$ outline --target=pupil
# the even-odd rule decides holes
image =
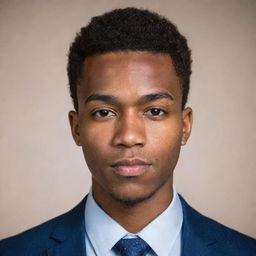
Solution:
[[[100,112],[101,116],[107,116],[108,115],[108,111],[106,110],[101,110]]]
[[[160,111],[159,109],[152,109],[151,112],[153,115],[158,115]]]

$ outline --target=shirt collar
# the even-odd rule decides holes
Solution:
[[[90,190],[86,203],[85,210],[85,227],[88,238],[97,255],[109,255],[109,253],[112,248],[118,240],[127,234],[127,231],[101,209],[95,201],[92,195],[92,190]]]
[[[165,256],[169,255],[173,247],[175,242],[179,237],[181,230],[183,220],[183,216],[181,203],[177,193],[173,186],[173,199],[169,206],[156,218],[137,234],[145,241],[147,242],[157,255]]]
[[[174,244],[180,233],[183,219],[181,202],[174,187],[173,190],[173,198],[170,204],[161,214],[138,233],[134,235],[139,235],[143,240],[147,242],[157,255],[166,256],[170,253]],[[90,189],[85,208],[85,226],[88,238],[92,245],[98,255],[108,255],[115,243],[125,236],[128,238],[129,232],[128,232],[114,220],[101,209],[95,201],[92,195],[92,191]]]

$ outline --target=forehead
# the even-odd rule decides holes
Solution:
[[[89,93],[96,93],[100,92],[109,93],[114,93],[123,89],[135,92],[138,94],[152,91],[165,90],[169,91],[173,94],[180,94],[180,84],[174,68],[169,54],[163,54],[139,51],[131,51],[127,52],[118,52],[95,55],[86,58],[83,65],[82,76],[78,88],[78,92]]]

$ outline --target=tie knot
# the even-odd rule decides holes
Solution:
[[[150,246],[142,239],[139,237],[135,238],[129,239],[121,239],[116,243],[114,247],[121,255],[122,256],[142,256],[147,252],[150,250]]]

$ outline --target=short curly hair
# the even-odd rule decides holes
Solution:
[[[174,66],[176,72],[181,84],[182,94],[182,109],[184,109],[188,97],[191,71],[191,52],[188,47],[186,38],[180,34],[176,26],[164,17],[156,13],[147,10],[128,7],[130,8],[116,9],[99,16],[93,17],[88,25],[82,28],[75,38],[69,49],[67,70],[69,81],[70,93],[75,110],[78,111],[77,88],[77,84],[82,74],[82,68],[85,58],[92,55],[110,52],[123,51],[147,51],[155,53],[166,53],[171,56]]]

